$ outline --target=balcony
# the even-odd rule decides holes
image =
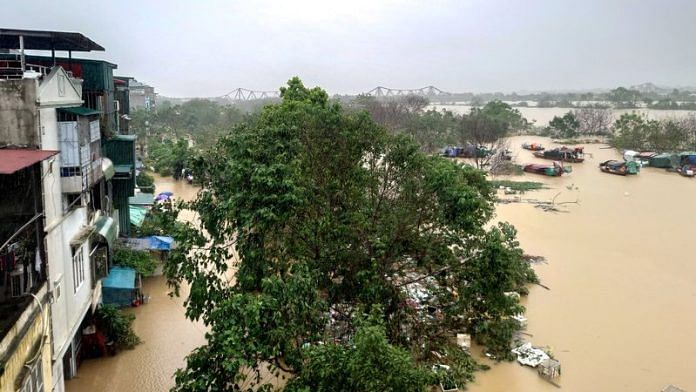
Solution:
[[[17,217],[12,221],[7,221],[9,227],[4,227],[0,236],[0,274],[2,278],[0,282],[0,337],[4,337],[13,327],[25,311],[34,301],[32,294],[36,295],[41,288],[45,286],[46,278],[46,255],[43,249],[43,228],[42,215],[38,214],[21,223],[20,222],[28,217]],[[7,205],[1,209],[6,210]],[[24,204],[18,202],[17,205]]]
[[[92,188],[95,184],[99,183],[104,176],[102,169],[102,158],[96,158],[95,160],[82,166],[72,167],[61,167],[61,181],[63,193],[81,193]]]
[[[22,69],[21,60],[17,59],[16,60],[10,59],[0,60],[0,80],[16,80],[24,78],[24,77],[32,74],[38,76],[46,76],[50,71],[49,67],[33,64],[25,64],[24,70]]]
[[[44,236],[40,161],[47,159],[56,153],[52,151],[12,149],[0,149],[0,223],[0,295],[0,337],[4,337],[14,326],[34,301],[33,296],[45,285],[47,273],[46,268],[47,256],[44,247]]]

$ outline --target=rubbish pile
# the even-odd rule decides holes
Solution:
[[[538,348],[533,347],[531,343],[526,343],[510,351],[517,356],[517,361],[522,365],[529,366],[537,369],[539,375],[547,379],[548,381],[554,383],[550,380],[561,376],[561,362],[552,358],[544,351]]]
[[[537,348],[534,348],[531,343],[526,343],[516,348],[511,350],[513,354],[517,355],[517,360],[520,364],[532,367],[536,367],[546,360],[550,358],[548,354],[542,350]]]

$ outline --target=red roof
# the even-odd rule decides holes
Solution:
[[[22,149],[0,149],[0,174],[12,174],[18,171],[57,154],[60,151]]]

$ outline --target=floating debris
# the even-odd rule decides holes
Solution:
[[[458,333],[456,336],[457,344],[459,346],[466,351],[470,350],[471,346],[471,335],[469,334],[462,334]]]
[[[541,349],[534,348],[531,343],[526,343],[516,348],[511,350],[513,354],[517,355],[517,361],[523,365],[532,367],[536,367],[546,360],[550,359],[549,355]]]
[[[538,374],[543,377],[549,379],[558,378],[561,374],[561,365],[560,361],[550,358],[543,361],[537,366]]]
[[[661,392],[686,392],[686,391],[671,384],[661,390]]]

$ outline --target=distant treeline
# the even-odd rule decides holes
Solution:
[[[665,151],[696,149],[696,115],[679,119],[653,120],[635,113],[626,114],[615,120],[611,109],[592,107],[573,108],[562,116],[557,116],[546,125],[533,127],[514,106],[499,100],[492,100],[463,114],[457,114],[447,110],[432,110],[427,98],[419,96],[406,96],[384,100],[362,95],[350,100],[337,100],[350,111],[366,111],[375,121],[394,133],[402,134],[415,140],[425,152],[436,153],[446,146],[473,146],[489,151],[501,150],[501,140],[510,134],[533,133],[556,138],[571,139],[586,136],[602,136],[618,148]],[[214,145],[220,136],[227,134],[239,123],[253,124],[257,117],[257,112],[247,112],[235,105],[224,105],[210,100],[191,100],[178,105],[161,105],[153,112],[139,111],[133,113],[131,126],[139,136],[138,145],[147,165],[162,175],[179,175],[196,156],[198,150]],[[489,163],[476,157],[477,165],[484,166]],[[665,104],[663,100],[652,105]],[[663,108],[673,109],[671,105]]]

